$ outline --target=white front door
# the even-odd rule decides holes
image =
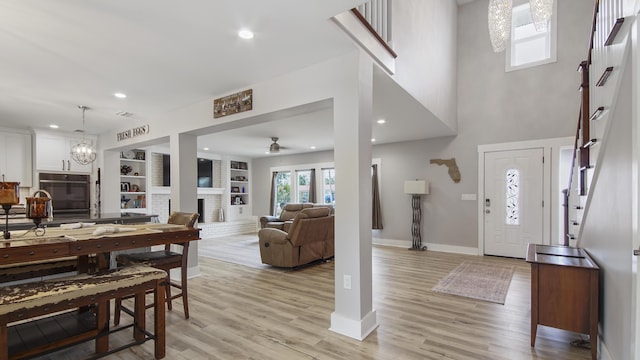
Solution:
[[[543,148],[489,152],[485,153],[485,162],[484,199],[480,200],[484,202],[484,254],[521,258],[526,257],[526,248],[528,243],[543,243],[543,181],[544,177],[543,160]]]

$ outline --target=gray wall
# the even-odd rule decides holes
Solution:
[[[477,145],[484,144],[550,138],[575,135],[579,105],[579,91],[580,74],[575,71],[578,65],[586,56],[594,1],[576,0],[558,1],[558,21],[557,62],[507,73],[505,71],[505,54],[492,52],[487,27],[487,15],[488,0],[482,0],[458,7],[458,135],[449,144],[444,144],[438,149],[431,147],[422,150],[430,157],[456,157],[462,176],[462,182],[454,186],[451,182],[437,183],[444,191],[453,193],[450,204],[442,203],[439,207],[451,206],[446,213],[435,213],[432,222],[442,230],[430,229],[443,237],[435,242],[465,246],[477,246],[477,216],[475,211],[468,211],[466,202],[461,202],[458,193],[477,193]],[[462,218],[448,215],[461,214]]]
[[[484,144],[548,138],[574,135],[579,108],[579,75],[575,70],[586,54],[594,1],[576,0],[558,1],[558,62],[508,73],[504,71],[505,54],[493,53],[487,31],[487,0],[479,0],[458,8],[458,136],[444,138],[373,146],[373,157],[381,159],[380,180],[384,230],[374,233],[375,237],[392,240],[410,240],[411,209],[409,197],[401,192],[404,181],[417,178],[430,180],[432,193],[423,197],[423,242],[465,247],[478,247],[476,201],[461,201],[461,194],[477,194],[477,145]],[[281,156],[253,160],[253,215],[267,214],[269,206],[269,169],[273,166],[333,161],[332,151],[294,156]],[[446,167],[429,164],[430,158],[456,158],[462,177],[461,183],[454,184],[448,176]]]

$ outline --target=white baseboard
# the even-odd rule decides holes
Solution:
[[[334,312],[331,315],[331,326],[329,330],[352,338],[357,340],[362,341],[378,327],[376,312],[377,311],[373,310],[360,320],[355,320],[345,317]]]
[[[601,336],[599,336],[598,339],[599,359],[602,360],[614,360],[604,342]]]
[[[372,238],[373,245],[374,244],[379,245],[396,247],[405,248],[410,248],[412,244],[411,241],[401,240],[388,239],[376,238]]]
[[[475,247],[467,247],[430,243],[424,243],[422,244],[428,248],[426,249],[432,251],[453,253],[469,255],[479,255],[479,250]],[[405,240],[386,239],[378,238],[372,238],[373,244],[387,246],[399,247],[404,248],[410,248],[412,244],[411,241]]]
[[[442,252],[455,253],[459,254],[472,255],[476,255],[474,256],[480,255],[478,248],[474,247],[466,247],[450,245],[438,244],[430,244],[426,244],[428,250]]]

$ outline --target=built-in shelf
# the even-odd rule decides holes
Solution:
[[[119,159],[123,162],[141,163],[145,163],[145,160],[143,159],[139,159],[131,158],[133,159],[125,158],[121,158]]]
[[[604,46],[608,46],[614,43],[616,37],[624,21],[624,18],[618,18],[614,24],[604,44]]]
[[[229,161],[229,205],[233,206],[244,205],[249,205],[249,164],[243,161]]]
[[[607,67],[603,73],[598,81],[597,80],[596,86],[599,87],[604,86],[611,74],[614,68],[615,67]]]
[[[125,151],[121,153],[120,162],[120,202],[121,212],[129,212],[146,213],[147,209],[147,201],[146,152],[142,150],[135,149],[130,151]]]

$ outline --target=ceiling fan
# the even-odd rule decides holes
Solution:
[[[280,139],[277,137],[271,137],[271,139],[273,142],[269,147],[269,153],[277,153],[281,150],[279,149],[287,149],[286,147],[282,146],[276,142]]]

